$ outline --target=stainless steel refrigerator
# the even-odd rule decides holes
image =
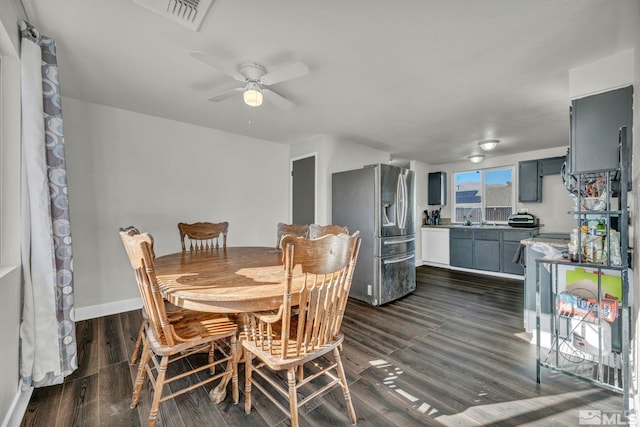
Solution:
[[[351,232],[359,230],[362,241],[351,288],[350,297],[369,303],[376,306],[395,300],[415,290],[416,284],[415,253],[414,198],[414,171],[386,164],[376,164],[356,170],[334,173],[332,177],[332,223],[348,227]]]

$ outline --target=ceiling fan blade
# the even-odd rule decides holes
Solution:
[[[307,65],[302,62],[296,62],[270,72],[261,77],[260,82],[265,85],[272,85],[283,81],[290,80],[305,76],[309,74],[309,69]]]
[[[296,106],[295,104],[277,93],[272,90],[263,87],[262,91],[265,98],[266,99],[277,106],[285,110],[289,110]]]
[[[213,68],[230,76],[236,80],[243,82],[245,81],[245,77],[243,76],[237,71],[230,69],[219,63],[213,59],[208,55],[202,52],[198,51],[193,51],[188,54],[195,59],[208,65]]]
[[[210,101],[219,102],[231,97],[237,93],[242,91],[245,88],[241,87],[234,87],[236,88],[229,89],[219,93],[207,99]]]

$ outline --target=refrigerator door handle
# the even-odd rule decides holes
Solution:
[[[393,245],[402,243],[406,243],[411,242],[415,240],[415,237],[411,237],[409,238],[405,238],[397,240],[386,240],[381,243],[384,245]]]
[[[398,225],[400,229],[404,229],[406,224],[406,213],[407,209],[406,202],[406,185],[403,174],[400,174],[398,177],[396,199]]]
[[[383,260],[383,264],[385,264],[385,265],[397,263],[404,262],[411,259],[415,257],[415,254],[413,254],[400,258],[387,259]]]
[[[401,175],[399,175],[397,180],[396,187],[395,201],[396,215],[398,226],[400,228],[402,227],[401,208],[400,204],[401,202]]]

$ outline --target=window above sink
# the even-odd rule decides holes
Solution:
[[[454,190],[452,223],[470,223],[476,226],[505,226],[509,217],[515,210],[515,190],[513,185],[514,167],[499,168],[453,173]]]

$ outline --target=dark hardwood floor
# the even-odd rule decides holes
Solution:
[[[541,385],[535,383],[535,347],[523,339],[523,285],[520,281],[452,271],[422,266],[417,269],[417,290],[407,297],[378,308],[350,300],[343,325],[345,340],[343,356],[359,426],[579,426],[580,411],[601,411],[609,415],[622,413],[622,396],[563,374],[543,369]],[[77,323],[79,369],[64,384],[35,390],[23,420],[22,426],[145,426],[149,408],[149,392],[144,393],[138,409],[129,409],[135,367],[127,363],[141,318],[139,310]],[[160,426],[288,426],[285,416],[256,391],[253,398],[254,408],[250,415],[245,415],[242,391],[240,405],[233,405],[229,396],[219,405],[212,405],[207,396],[210,385],[161,404]],[[341,390],[335,389],[301,411],[301,426],[350,426]],[[245,381],[241,364],[240,385]]]

